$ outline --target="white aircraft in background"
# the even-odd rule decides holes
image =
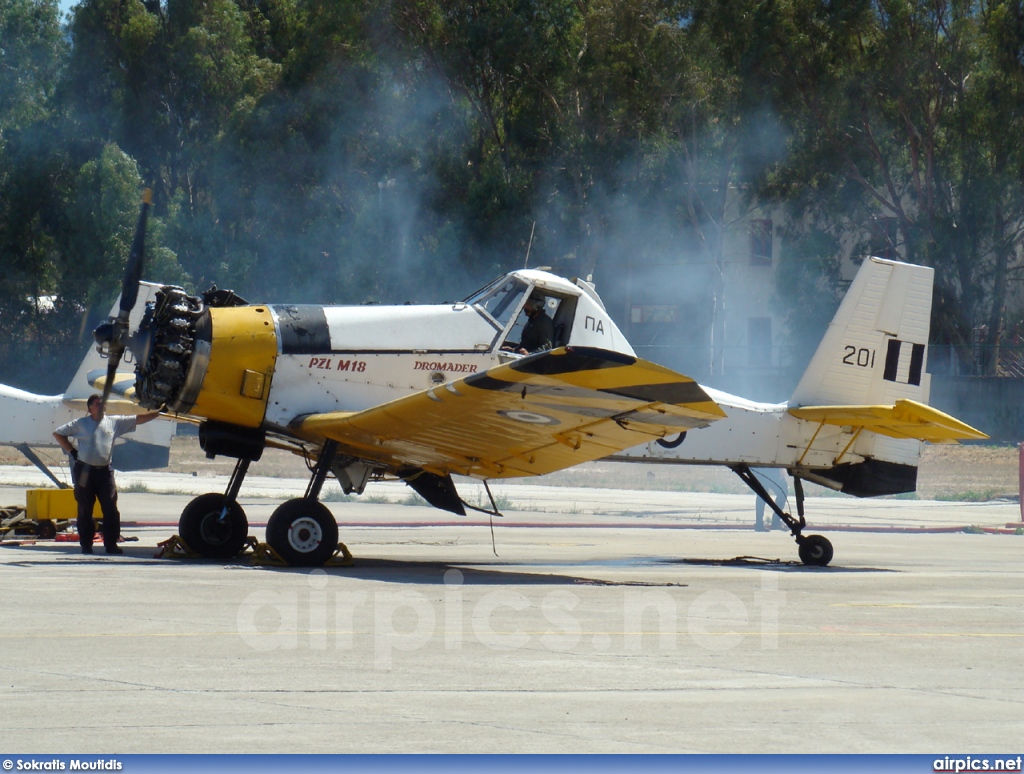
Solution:
[[[716,392],[714,398],[692,379],[637,357],[589,282],[568,280],[543,271],[514,270],[458,304],[350,307],[251,304],[216,288],[196,298],[175,285],[159,287],[136,329],[134,322],[141,283],[147,199],[143,207],[123,281],[119,312],[93,333],[108,358],[107,369],[92,374],[92,383],[142,405],[199,423],[199,443],[208,456],[225,455],[239,460],[225,492],[200,495],[184,508],[178,530],[191,549],[210,557],[234,556],[244,547],[249,525],[236,499],[249,467],[268,445],[291,450],[309,459],[312,474],[305,497],[282,503],[268,520],[267,543],[291,565],[321,565],[337,551],[338,527],[332,513],[317,500],[326,476],[333,473],[346,493],[361,493],[369,481],[389,476],[403,480],[433,506],[464,515],[467,504],[458,496],[452,474],[486,480],[541,475],[600,458],[647,459],[676,448],[689,431],[722,423],[726,429],[701,446],[700,461],[731,465],[758,492],[749,465],[783,466],[808,479],[848,481],[848,491],[864,493],[897,491],[887,480],[910,463],[910,448],[888,439],[954,440],[985,435],[907,396],[927,397],[924,364],[930,292],[918,282],[919,308],[906,310],[907,291],[917,269],[878,261],[874,308],[847,322],[846,301],[828,335],[791,405],[764,406]],[[524,328],[520,313],[532,297],[551,314],[551,349],[520,356]],[[804,563],[826,565],[833,549],[824,537],[803,535],[803,517],[787,520]],[[851,405],[837,405],[845,381],[875,382],[880,379],[896,386],[878,393],[881,405],[864,405],[868,390]],[[126,352],[134,353],[135,374],[118,374],[117,367]]]
[[[58,426],[85,414],[87,397],[96,391],[89,383],[88,374],[105,367],[105,360],[91,343],[82,362],[64,393],[59,395],[45,396],[0,384],[0,445],[14,447],[45,474],[61,489],[68,486],[34,450],[45,448],[59,449],[51,434]],[[117,440],[111,462],[114,468],[122,472],[167,467],[171,440],[176,430],[173,422],[152,422],[140,426],[132,433]],[[126,399],[109,403],[108,412],[115,414],[135,414],[144,409]],[[158,287],[144,283],[139,290],[147,301]],[[141,307],[134,323],[141,321]],[[60,459],[64,458],[64,451],[59,451]],[[116,303],[111,314],[118,308]]]

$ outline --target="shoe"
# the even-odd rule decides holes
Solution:
[[[81,547],[82,554],[93,554],[93,546],[90,544],[83,544]]]
[[[118,546],[115,545],[111,546],[106,546],[106,554],[117,555],[123,555],[125,551]]]

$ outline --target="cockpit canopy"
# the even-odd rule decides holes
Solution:
[[[581,280],[569,280],[542,270],[523,269],[514,271],[493,281],[466,299],[464,303],[471,308],[496,331],[497,335],[491,346],[503,357],[523,354],[521,345],[529,317],[523,312],[528,299],[533,298],[543,301],[544,314],[552,321],[553,333],[551,345],[555,348],[568,345],[591,346],[625,352],[632,355],[633,351],[615,326],[591,283]]]
[[[500,332],[497,348],[505,352],[519,352],[527,316],[521,313],[528,298],[532,297],[543,301],[545,315],[552,320],[555,333],[552,346],[556,347],[568,344],[579,290],[570,283],[558,277],[535,271],[522,271],[509,274],[496,280],[468,298],[466,302]]]
[[[518,312],[530,288],[529,284],[514,275],[507,275],[494,281],[467,299],[466,303],[474,307],[500,330],[506,329],[509,323]]]

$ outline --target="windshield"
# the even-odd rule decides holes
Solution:
[[[466,301],[492,321],[501,331],[505,328],[513,315],[517,312],[521,301],[528,288],[527,284],[513,277],[506,277],[486,287]]]

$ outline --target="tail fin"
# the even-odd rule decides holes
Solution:
[[[885,404],[892,405],[899,399],[909,399],[927,405],[930,392],[930,377],[925,370],[932,299],[933,268],[868,257],[863,263],[790,400],[790,406]]]
[[[63,400],[71,405],[84,409],[86,398],[97,391],[89,384],[88,373],[98,370],[106,371],[107,364],[106,357],[100,354],[90,337],[90,342],[83,360],[64,393]],[[160,285],[148,282],[140,283],[138,300],[129,318],[129,330],[133,331],[137,330],[145,310],[146,303],[153,299]],[[111,403],[107,413],[135,413],[142,410],[132,404]],[[134,368],[134,359],[126,352],[123,361],[124,367],[120,370],[129,371]],[[119,310],[119,297],[113,304],[110,316],[116,316]]]
[[[897,402],[902,400],[927,405],[930,392],[930,377],[925,370],[932,298],[933,272],[931,268],[869,257],[862,264],[816,352],[790,400],[791,414],[803,416],[799,407],[816,407],[826,415],[806,418],[832,425],[842,420],[826,414],[828,408],[854,407],[872,413],[879,409],[885,419],[896,412]],[[841,485],[843,491],[860,497],[914,491],[923,437],[914,428],[914,417],[894,433],[885,422],[873,417],[871,423],[849,421],[850,425],[875,431],[838,437],[847,446],[832,466],[811,472],[805,471],[802,476],[828,486]],[[846,453],[848,461],[859,456],[863,462],[838,464]]]

